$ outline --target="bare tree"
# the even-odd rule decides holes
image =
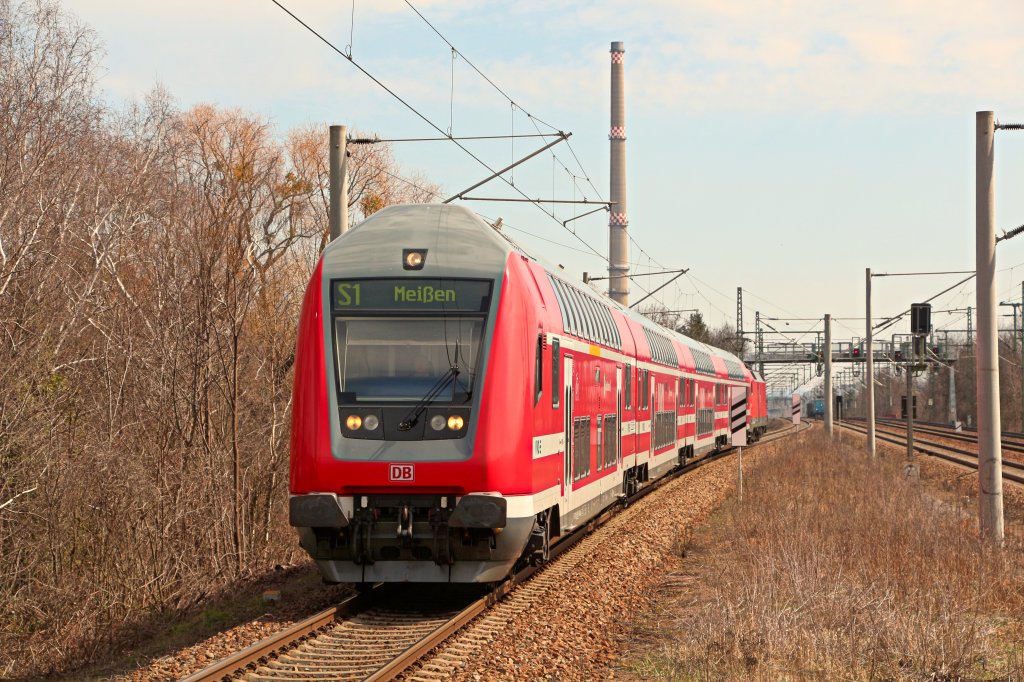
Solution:
[[[134,637],[136,625],[153,612],[191,606],[232,581],[262,572],[267,565],[301,560],[287,524],[288,431],[296,321],[304,289],[327,236],[327,126],[278,135],[264,119],[242,112],[203,105],[181,113],[161,89],[117,112],[102,103],[93,86],[100,52],[96,37],[49,0],[0,1],[0,604],[0,676],[36,677],[68,669]],[[352,148],[352,212],[358,219],[390,203],[436,199],[438,186],[402,171],[387,145]]]

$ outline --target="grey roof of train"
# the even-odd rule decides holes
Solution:
[[[499,252],[507,258],[508,253],[514,251],[540,264],[550,273],[567,281],[562,271],[531,253],[469,209],[462,206],[445,204],[404,204],[384,208],[354,226],[344,236],[330,243],[324,253],[325,267],[341,259],[342,252],[351,269],[351,261],[373,263],[375,276],[402,275],[401,259],[395,258],[389,272],[381,272],[378,257],[382,242],[398,248],[427,248],[428,256],[424,272],[445,265],[430,257],[429,250],[445,241],[446,260],[454,253],[460,266],[481,266],[481,274],[492,273],[493,267],[483,265],[481,256],[489,251],[496,257]],[[743,363],[738,357],[722,349],[709,345],[657,324],[633,309],[624,306],[591,288],[577,286],[647,329],[666,335],[686,346],[721,358]],[[412,226],[422,231],[425,213],[429,220],[436,220],[437,227],[432,244],[404,243]],[[370,239],[363,238],[359,231],[368,226],[374,226],[374,236]],[[347,276],[364,276],[371,273],[349,272]],[[339,250],[337,255],[332,254],[336,246]]]
[[[324,267],[328,272],[343,268],[347,277],[375,276],[382,277],[408,275],[402,266],[402,248],[421,248],[427,250],[427,257],[421,274],[434,277],[447,266],[457,266],[466,275],[499,279],[509,252],[517,249],[476,215],[463,207],[438,204],[411,204],[387,207],[373,214],[333,241],[324,251]],[[381,258],[382,253],[393,251],[394,257]]]

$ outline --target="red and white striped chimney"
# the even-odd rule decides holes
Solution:
[[[612,42],[610,51],[611,71],[611,124],[609,136],[610,144],[610,197],[609,238],[609,297],[625,306],[629,306],[629,278],[628,221],[626,194],[626,147],[624,92],[624,42]]]

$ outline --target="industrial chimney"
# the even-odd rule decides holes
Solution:
[[[610,144],[610,198],[609,237],[609,258],[610,298],[625,306],[629,306],[629,279],[628,226],[626,192],[626,171],[624,91],[624,42],[612,42],[610,51],[611,61],[611,124],[609,136]]]

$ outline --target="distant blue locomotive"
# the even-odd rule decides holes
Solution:
[[[817,399],[815,400],[806,401],[806,416],[809,418],[823,418],[825,411],[824,399]]]

